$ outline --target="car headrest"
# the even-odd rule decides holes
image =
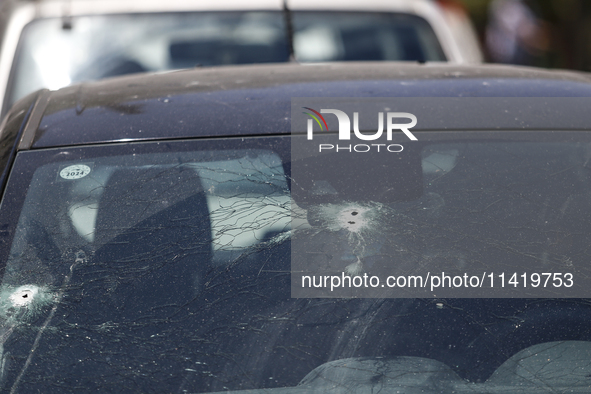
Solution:
[[[165,168],[157,166],[146,168],[117,169],[109,179],[98,206],[95,243],[98,247],[93,259],[94,280],[104,279],[104,288],[119,308],[135,309],[150,308],[160,305],[182,305],[194,297],[199,287],[200,275],[209,268],[211,261],[211,228],[207,202],[198,174],[189,167]]]

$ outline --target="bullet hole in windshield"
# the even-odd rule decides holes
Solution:
[[[37,295],[39,291],[37,287],[32,286],[28,287],[20,287],[16,289],[12,295],[9,296],[10,300],[14,306],[25,306],[29,304],[34,301],[35,296]]]
[[[45,286],[29,285],[25,285],[17,287],[8,286],[0,290],[0,321],[9,326],[26,322],[37,316],[44,311],[50,306],[54,304],[56,295],[55,293]]]

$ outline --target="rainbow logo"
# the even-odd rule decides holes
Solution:
[[[303,107],[303,108],[313,112],[314,114],[307,112],[302,112],[312,117],[318,124],[320,126],[322,131],[324,131],[322,124],[318,118],[318,117],[321,119],[325,126],[327,131],[328,131],[328,127],[326,122],[323,116],[317,111],[311,108],[307,107]]]

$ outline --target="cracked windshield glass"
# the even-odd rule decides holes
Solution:
[[[402,132],[391,141],[394,146],[361,160],[337,151],[291,157],[291,141],[305,136],[139,143],[19,152],[0,210],[0,252],[5,263],[0,290],[0,384],[4,392],[75,392],[81,389],[103,392],[222,392],[238,390],[290,393],[318,392],[501,393],[586,392],[591,377],[591,304],[578,286],[588,274],[591,190],[591,140],[582,133],[540,133],[499,132],[495,134],[440,132],[435,139],[418,132],[412,144]],[[482,282],[487,289],[504,285],[505,293],[491,293],[503,298],[478,298],[471,290]],[[385,293],[372,294],[374,275]]]

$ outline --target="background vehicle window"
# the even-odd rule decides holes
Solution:
[[[294,50],[298,61],[305,62],[344,61],[443,61],[445,57],[436,36],[429,24],[423,18],[403,14],[381,13],[314,12],[293,12],[294,31]]]
[[[86,16],[73,18],[71,29],[64,29],[62,20],[57,18],[37,20],[29,24],[23,32],[13,67],[13,81],[8,90],[8,101],[10,105],[23,96],[42,87],[57,89],[77,82],[93,80],[125,74],[207,66],[254,63],[289,62],[289,48],[283,14],[278,12],[188,12],[184,13],[168,13]],[[446,60],[441,47],[432,29],[424,19],[406,14],[327,12],[293,12],[295,57],[300,62],[388,60],[431,61]]]

